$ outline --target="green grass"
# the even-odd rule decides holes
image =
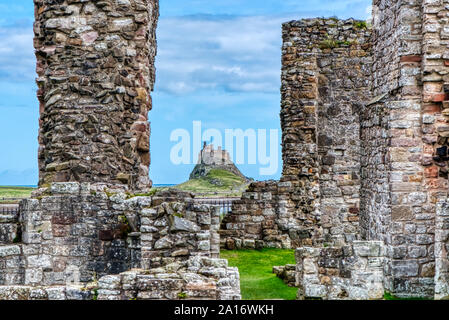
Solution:
[[[281,299],[286,300],[296,300],[297,288],[287,286],[282,280],[278,278],[272,272],[272,267],[290,264],[295,264],[294,250],[278,249],[263,249],[261,250],[236,250],[232,251],[226,250],[221,251],[221,258],[228,259],[229,265],[239,268],[242,299],[247,300]]]
[[[221,194],[226,193],[228,196],[231,195],[239,196],[246,187],[248,185],[244,179],[226,170],[218,169],[212,169],[206,176],[196,179],[192,179],[173,188],[175,188],[184,191],[195,192],[193,193],[215,194],[213,193]]]
[[[31,192],[35,189],[34,188],[26,187],[5,186],[0,186],[0,199],[0,203],[9,203],[14,202],[16,201],[5,200],[1,200],[3,198],[27,198],[31,196]]]
[[[367,29],[368,27],[367,22],[365,21],[358,21],[354,22],[354,27],[358,29]]]

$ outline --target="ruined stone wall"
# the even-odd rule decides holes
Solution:
[[[309,44],[310,39],[307,32],[313,30],[313,21],[308,29],[305,22],[298,22],[284,23],[282,33],[283,40],[282,55],[281,88],[281,110],[280,114],[282,133],[282,146],[283,168],[281,182],[288,183],[289,188],[282,200],[291,216],[309,227],[318,227],[320,219],[319,204],[319,165],[317,139],[317,131],[318,83],[319,75],[316,56],[316,52],[312,51],[314,43]],[[321,228],[316,235],[321,238]],[[301,36],[307,36],[303,40]]]
[[[253,183],[244,194],[242,200],[234,203],[232,215],[225,220],[226,236],[234,238],[229,241],[232,247],[236,241],[244,247],[254,246],[252,239],[256,239],[256,246],[296,247],[324,242],[341,244],[358,238],[360,178],[360,138],[359,115],[363,102],[370,99],[371,46],[370,41],[370,32],[362,22],[350,19],[343,21],[332,19],[307,19],[283,24],[281,125],[283,132],[283,175],[279,183]]]
[[[22,286],[0,286],[0,300],[71,300],[93,300],[95,296],[95,291],[84,287],[74,285],[66,286]]]
[[[156,51],[155,33],[158,16],[158,0],[92,1],[71,0],[55,1],[35,0],[34,44],[36,48],[38,97],[40,103],[39,160],[39,190],[34,193],[32,199],[22,200],[20,208],[21,253],[20,276],[1,284],[38,285],[63,285],[67,279],[67,270],[78,271],[81,283],[110,273],[114,274],[140,266],[140,210],[151,204],[151,197],[132,197],[132,193],[149,190],[151,183],[149,179],[149,133],[148,112],[151,108],[150,92],[153,88],[155,77],[154,62]]]
[[[11,244],[18,240],[21,231],[18,227],[19,214],[18,211],[14,211],[6,212],[7,211],[0,213],[0,245],[7,244]]]
[[[436,202],[447,194],[447,163],[446,132],[449,128],[441,111],[446,97],[444,90],[444,75],[448,72],[443,58],[444,46],[444,26],[446,22],[444,4],[439,1],[422,1],[400,2],[383,0],[374,2],[373,49],[373,92],[377,97],[366,106],[362,118],[362,234],[366,239],[386,241],[388,260],[385,269],[386,289],[399,296],[433,296],[435,267],[434,256],[434,242]]]
[[[140,269],[135,269],[116,275],[108,275],[101,278],[95,283],[80,285],[73,284],[60,286],[32,286],[16,285],[0,286],[0,300],[167,300],[241,300],[239,274],[237,267],[228,267],[227,260],[203,257],[197,256],[185,261],[171,264],[165,267],[146,270]],[[3,252],[0,248],[0,257]]]
[[[232,207],[232,213],[224,217],[221,226],[220,234],[221,236],[221,246],[231,250],[245,248],[253,249],[255,248],[259,249],[264,247],[285,248],[291,248],[291,240],[300,240],[292,234],[295,232],[292,224],[279,224],[279,218],[282,219],[288,215],[285,209],[280,208],[282,201],[279,197],[280,182],[276,181],[264,181],[251,183],[246,192],[244,192],[241,199],[233,202]],[[291,227],[292,238],[288,235],[289,227]],[[295,243],[297,246],[301,243]]]
[[[183,261],[195,256],[214,258],[218,258],[219,254],[220,238],[218,232],[220,225],[220,215],[219,208],[205,205],[195,204],[190,193],[177,193],[163,192],[155,195],[152,199],[152,206],[141,211],[141,223],[142,267],[146,269],[161,267],[180,260]]]
[[[329,243],[342,244],[350,242],[359,238],[360,184],[360,155],[361,151],[360,132],[360,114],[366,101],[370,99],[371,52],[370,31],[363,22],[351,20],[337,21],[315,22],[311,33],[309,43],[320,49],[317,53],[318,79],[318,91],[319,95],[317,113],[317,140],[319,161],[320,203],[321,222],[324,232],[324,241]],[[306,36],[301,32],[300,36],[303,40]]]
[[[300,248],[296,250],[297,272],[297,279],[296,286],[299,287],[298,294],[298,299],[305,299],[318,298],[328,300],[380,300],[384,297],[383,272],[385,249],[382,242],[354,241],[352,244],[338,247],[304,248]]]
[[[92,281],[96,277],[111,273],[118,273],[134,267],[140,267],[140,243],[136,233],[139,229],[139,218],[137,214],[142,208],[151,204],[151,198],[138,197],[126,200],[126,194],[109,196],[105,193],[92,190],[87,183],[53,183],[47,196],[37,199],[27,199],[22,201],[20,205],[21,250],[20,254],[23,261],[23,277],[19,281],[7,282],[1,284],[50,285],[61,285],[66,283],[68,277],[72,276],[71,272],[79,273],[79,281],[84,282]]]
[[[362,239],[377,239],[387,242],[388,232],[387,226],[391,223],[391,200],[389,184],[389,167],[387,151],[388,151],[388,111],[383,104],[376,100],[373,100],[364,107],[361,114],[361,182],[360,223],[360,231]]]
[[[35,0],[34,44],[36,49],[38,96],[40,104],[39,159],[39,186],[44,186],[52,182],[66,182],[70,181],[98,183],[110,186],[117,185],[133,190],[147,190],[152,186],[148,174],[150,161],[148,112],[151,108],[150,92],[153,88],[155,77],[154,61],[156,52],[156,40],[155,33],[158,14],[158,0],[153,0],[59,1]]]
[[[449,204],[447,200],[438,203],[437,207],[436,218],[435,241],[435,261],[436,265],[435,276],[435,299],[449,299]]]
[[[175,263],[168,265],[164,268],[159,268],[147,270],[133,270],[117,275],[106,276],[99,280],[98,300],[152,300],[159,299],[182,300],[186,299],[191,300],[241,300],[238,268],[228,267],[227,260],[221,259],[214,259],[197,256],[181,263]]]
[[[219,213],[217,208],[195,204],[190,193],[161,193],[152,197],[134,196],[124,193],[109,194],[92,190],[87,183],[54,183],[51,187],[51,193],[41,199],[26,199],[21,202],[21,216],[22,244],[0,247],[3,251],[0,268],[11,280],[5,279],[0,285],[63,285],[73,270],[79,273],[79,281],[85,283],[109,274],[117,274],[133,268],[142,267],[146,269],[161,267],[176,261],[184,261],[193,256],[200,256],[217,258],[219,254]]]

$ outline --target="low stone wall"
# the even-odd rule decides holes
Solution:
[[[288,264],[284,266],[274,266],[273,269],[273,273],[279,278],[284,281],[284,283],[291,287],[295,287],[296,285],[296,265],[292,264]]]
[[[257,182],[250,184],[246,192],[243,193],[241,199],[233,202],[231,214],[226,216],[222,221],[221,240],[221,246],[231,250],[243,248],[261,248],[265,246],[276,247],[288,247],[291,245],[287,241],[287,237],[282,238],[279,234],[279,230],[276,224],[277,196],[277,184],[274,180],[273,181]]]
[[[155,268],[169,264],[179,260],[186,260],[191,256],[219,257],[219,243],[220,241],[218,232],[220,221],[220,215],[219,208],[195,204],[191,194],[179,192],[174,193],[168,192],[164,192],[155,195],[152,199],[152,206],[141,211],[141,228],[142,262],[145,269]]]
[[[161,268],[157,268],[148,270],[133,270],[117,275],[113,275],[102,277],[99,281],[98,300],[145,300],[162,299],[179,300],[183,299],[194,300],[241,300],[238,268],[229,268],[227,260],[210,258],[197,256],[193,257],[186,261],[174,263]]]
[[[230,249],[242,247],[288,247],[314,246],[323,243],[340,246],[355,240],[360,240],[359,226],[360,204],[360,112],[363,106],[371,97],[370,87],[371,79],[371,33],[364,21],[329,19],[307,19],[283,23],[281,110],[280,115],[282,130],[283,171],[281,180],[277,182],[259,182],[251,184],[240,201],[235,202],[231,216],[225,220],[222,244]]]
[[[25,262],[23,254],[22,245],[4,245],[0,247],[0,285],[10,285],[23,284],[24,282],[25,272],[24,268],[25,266]]]
[[[15,242],[19,242],[20,237],[21,237],[20,233],[19,224],[18,222],[19,218],[18,212],[13,211],[6,213],[2,213],[0,210],[0,245],[5,244],[11,244]]]
[[[436,264],[435,285],[435,299],[449,299],[449,202],[445,201],[438,203],[437,208],[435,238],[435,260]]]
[[[88,184],[70,183],[54,183],[44,196],[34,199],[24,199],[20,205],[20,217],[23,233],[23,250],[19,253],[24,255],[26,274],[23,285],[60,285],[66,282],[66,272],[68,268],[76,268],[82,282],[87,282],[107,274],[117,274],[133,268],[139,268],[142,260],[145,268],[156,267],[197,255],[219,257],[219,212],[214,208],[202,205],[194,205],[191,193],[168,192],[158,194],[153,197],[134,196],[124,193],[111,194],[97,191]]]
[[[295,202],[299,197],[296,192],[299,188],[296,181],[263,181],[251,183],[241,199],[233,202],[232,213],[223,219],[220,232],[221,240],[221,246],[230,250],[244,248],[250,249],[267,247],[272,248],[290,248],[316,244],[316,239],[319,239],[319,227],[310,215],[305,215],[295,209]]]
[[[95,296],[95,292],[81,286],[53,286],[49,287],[43,286],[0,286],[0,300],[92,300]]]
[[[108,274],[116,274],[140,266],[140,242],[139,238],[140,224],[138,213],[146,207],[151,205],[151,197],[132,197],[124,193],[116,194],[110,194],[106,191],[97,191],[86,183],[54,183],[47,191],[37,198],[23,200],[20,205],[20,220],[22,227],[23,253],[26,263],[25,285],[62,285],[75,272],[82,282],[88,282],[98,277]]]
[[[176,287],[181,289],[179,298],[218,299],[239,299],[238,269],[227,268],[227,260],[218,260],[220,239],[218,232],[220,221],[219,208],[195,204],[192,194],[184,192],[168,191],[146,196],[135,196],[123,192],[111,194],[108,190],[100,191],[96,185],[72,183],[53,183],[49,189],[40,189],[37,198],[23,200],[20,205],[20,228],[23,232],[22,243],[0,246],[0,299],[54,299],[58,297],[65,299],[91,299],[92,293],[74,293],[70,284],[76,284],[85,292],[87,285],[95,287],[96,279],[117,279],[113,276],[131,270],[137,270],[144,282],[152,278],[155,283],[161,282],[158,297],[143,287],[136,287],[136,299],[153,299],[171,297],[174,292],[168,283],[177,283]],[[103,295],[114,296],[111,292],[103,291]],[[205,285],[196,287],[198,280]],[[49,292],[45,287],[53,287]]]
[[[296,250],[298,298],[303,299],[319,298],[333,300],[367,300],[382,299],[384,294],[383,277],[383,272],[385,251],[382,242],[372,241],[355,241],[350,245],[341,247],[301,248]]]

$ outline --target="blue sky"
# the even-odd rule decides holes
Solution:
[[[174,129],[182,128],[192,132],[192,121],[202,121],[203,129],[215,128],[224,132],[225,128],[258,129],[280,129],[279,117],[280,99],[281,24],[286,21],[308,17],[337,16],[341,18],[366,18],[370,0],[264,0],[161,0],[158,33],[157,81],[153,95],[153,109],[149,116],[152,126],[150,176],[155,184],[184,182],[194,165],[173,165],[170,161],[170,149],[176,144],[170,141],[170,134]],[[32,185],[37,183],[37,156],[38,104],[35,95],[35,64],[32,40],[32,26],[34,13],[33,0],[0,0],[0,104],[0,185]],[[279,170],[273,176],[259,176],[259,165],[239,165],[244,174],[259,179],[279,179],[282,167],[279,139]]]

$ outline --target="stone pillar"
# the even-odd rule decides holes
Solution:
[[[283,156],[284,164],[282,182],[291,181],[292,187],[288,190],[281,188],[280,197],[287,206],[279,209],[279,215],[284,208],[289,212],[304,226],[309,226],[309,230],[302,230],[299,236],[304,238],[304,231],[308,232],[315,242],[319,239],[328,243],[341,244],[357,239],[359,233],[360,153],[360,135],[359,114],[365,101],[370,99],[371,33],[363,21],[330,19],[307,19],[283,24],[283,51],[281,121],[283,133]],[[287,199],[283,199],[282,193],[287,194]],[[313,242],[308,243],[303,241],[303,245],[309,245]],[[319,227],[324,231],[320,236]],[[311,227],[315,228],[314,232],[310,232]]]
[[[153,89],[155,78],[154,62],[156,51],[156,39],[155,32],[158,15],[158,0],[110,0],[100,1],[66,0],[59,1],[35,0],[34,44],[36,49],[38,96],[40,104],[39,161],[39,186],[44,187],[53,182],[87,182],[134,191],[144,191],[150,189],[149,168],[150,161],[149,146],[150,127],[148,120],[148,113],[152,106],[150,93]]]
[[[20,207],[20,219],[23,247],[23,270],[17,284],[33,285],[61,285],[72,279],[84,283],[106,274],[115,274],[140,265],[140,212],[151,204],[150,197],[133,197],[133,193],[147,192],[151,187],[149,176],[149,134],[148,112],[151,108],[150,92],[153,88],[155,76],[154,63],[156,48],[155,30],[158,17],[158,0],[124,0],[88,1],[84,0],[35,0],[35,39],[40,109],[39,154],[40,188],[31,199],[23,200]]]

